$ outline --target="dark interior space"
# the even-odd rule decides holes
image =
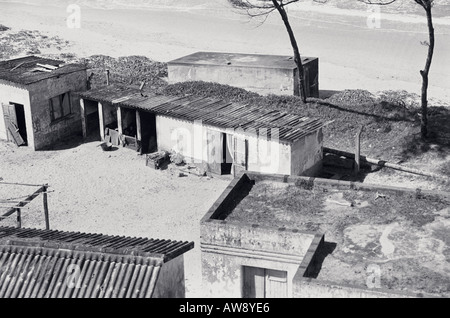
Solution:
[[[233,138],[226,134],[223,134],[224,138],[223,139],[223,160],[221,165],[221,169],[222,175],[230,175],[232,172],[233,160],[232,151],[233,150],[229,149],[228,142],[228,138]]]
[[[19,130],[19,132],[26,145],[28,145],[27,134],[26,124],[25,115],[24,105],[19,104],[15,104],[15,108],[17,119],[17,126]]]
[[[87,100],[85,100],[86,116],[86,130],[87,139],[91,141],[101,141],[100,132],[99,114],[98,109],[98,103],[93,101]]]
[[[127,136],[135,138],[137,135],[136,111],[133,109],[122,108],[122,124],[123,134]]]
[[[149,112],[140,112],[141,124],[141,132],[142,136],[141,145],[141,150],[142,154],[148,154],[153,153],[157,151],[157,146],[156,123],[156,115]]]

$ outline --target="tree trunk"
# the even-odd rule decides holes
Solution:
[[[300,96],[303,103],[306,103],[306,88],[305,83],[304,70],[301,57],[295,36],[291,26],[290,25],[287,14],[283,6],[280,5],[277,0],[272,0],[274,5],[279,12],[281,16],[287,30],[293,50],[294,54],[294,60],[296,64],[298,70],[299,84]]]
[[[420,73],[422,77],[421,103],[421,116],[422,114],[421,123],[421,134],[422,138],[426,138],[428,134],[428,98],[427,94],[428,90],[428,77],[432,61],[434,51],[435,41],[434,29],[433,25],[432,16],[432,11],[431,2],[424,7],[427,17],[427,21],[429,36],[429,41],[427,58],[426,62],[425,67]]]

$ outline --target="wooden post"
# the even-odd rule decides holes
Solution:
[[[17,208],[16,210],[17,216],[17,228],[21,228],[22,226],[21,210],[22,209]]]
[[[98,105],[99,120],[100,126],[100,132],[101,140],[104,141],[105,137],[105,129],[104,118],[103,107],[102,103],[99,102]]]
[[[80,101],[81,119],[82,124],[82,128],[83,140],[85,140],[87,136],[87,125],[86,114],[86,110],[85,106],[84,99],[81,98]]]
[[[140,113],[137,109],[136,111],[136,122],[137,136],[137,140],[140,141],[142,140],[141,123],[141,118]]]
[[[45,218],[46,230],[50,230],[49,218],[48,205],[48,195],[47,191],[48,189],[48,185],[46,185],[44,186],[43,195],[43,202],[44,214]]]
[[[121,107],[117,107],[117,114],[118,130],[119,134],[123,135],[123,130],[122,113],[122,109]]]
[[[360,143],[363,126],[360,126],[360,127],[356,135],[355,146],[355,159],[354,174],[357,175],[360,171],[361,154],[360,149]]]

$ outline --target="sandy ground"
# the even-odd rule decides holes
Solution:
[[[187,297],[201,297],[201,275],[199,241],[199,221],[227,185],[229,181],[194,177],[180,178],[171,175],[170,171],[154,171],[145,166],[144,160],[132,151],[123,149],[110,153],[104,153],[93,143],[44,152],[35,152],[0,141],[0,177],[9,182],[48,183],[52,186],[49,201],[52,228],[63,230],[193,241],[197,244],[195,249],[186,254]],[[42,53],[75,53],[80,56],[103,54],[113,56],[144,55],[155,60],[167,61],[198,51],[226,51],[275,54],[292,54],[286,33],[276,14],[260,26],[241,15],[208,6],[195,10],[188,9],[172,10],[163,6],[150,10],[115,9],[107,10],[95,9],[82,5],[81,29],[68,29],[66,23],[68,14],[65,6],[50,6],[43,0],[37,5],[0,2],[0,23],[18,30],[38,30],[51,37],[58,36],[73,43],[59,50],[53,47],[42,49]],[[403,23],[391,18],[382,20],[381,29],[371,29],[367,27],[365,16],[360,14],[333,14],[317,11],[305,13],[292,11],[292,21],[303,54],[320,57],[320,85],[322,90],[365,89],[373,92],[389,89],[402,89],[418,93],[420,88],[419,69],[424,65],[426,50],[419,42],[427,39],[426,26],[422,23]],[[430,78],[430,97],[450,104],[449,84],[450,80],[450,26],[442,22],[436,25],[437,41],[436,54]],[[383,176],[372,174],[366,178],[367,182],[434,189],[434,184],[414,176],[400,173]],[[40,213],[42,201],[38,200],[24,211],[24,226],[44,227],[43,219]]]
[[[18,148],[14,145],[0,141],[0,176],[4,182],[20,182],[30,184],[50,184],[49,207],[51,228],[58,230],[161,239],[168,239],[178,241],[195,241],[195,248],[185,255],[185,268],[187,297],[201,297],[201,270],[199,242],[200,238],[200,220],[230,182],[226,180],[202,178],[193,175],[181,178],[176,174],[172,175],[170,170],[157,171],[145,166],[145,159],[132,150],[122,148],[113,152],[104,152],[98,147],[99,142],[89,143],[62,150],[34,152],[26,148]],[[41,197],[39,197],[23,211],[23,227],[45,228]],[[0,186],[0,193],[3,199],[26,195],[26,188]],[[1,226],[14,226],[15,215]],[[28,194],[33,193],[37,188],[30,188]]]
[[[73,46],[66,48],[67,52],[73,52],[81,56],[103,54],[112,56],[141,55],[164,62],[198,51],[227,51],[268,54],[292,54],[287,34],[277,14],[272,15],[262,24],[224,6],[223,0],[216,0],[217,5],[200,5],[193,8],[164,6],[165,1],[146,9],[96,9],[85,6],[81,0],[81,29],[71,29],[67,27],[67,9],[66,5],[51,6],[52,1],[39,1],[37,5],[4,2],[0,2],[1,12],[0,23],[16,29],[37,29],[52,36],[56,35],[73,42]],[[337,90],[359,88],[375,92],[388,89],[404,89],[411,92],[420,92],[421,79],[419,73],[425,62],[426,47],[419,43],[427,39],[427,27],[418,15],[414,17],[381,13],[380,28],[371,28],[367,26],[368,12],[361,11],[338,10],[336,15],[329,7],[308,6],[308,12],[291,10],[291,21],[303,55],[320,57],[320,85],[322,90]],[[449,102],[450,62],[450,25],[447,18],[436,18],[436,51],[430,76],[430,97]]]

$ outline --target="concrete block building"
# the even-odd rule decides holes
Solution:
[[[84,65],[74,64],[66,64],[60,61],[33,56],[21,58],[0,62],[0,139],[12,141],[19,145],[26,145],[32,149],[39,150],[47,147],[59,140],[75,133],[81,133],[81,124],[79,106],[79,102],[73,92],[87,90],[87,84],[86,69]]]
[[[298,70],[296,65],[292,56],[229,53],[209,52],[198,52],[169,62],[168,67],[169,81],[171,84],[180,82],[193,81],[198,81],[213,82],[238,87],[264,95],[270,94],[283,95],[299,95],[298,82]],[[302,62],[304,67],[307,97],[319,97],[319,59],[312,57],[303,57]]]
[[[450,297],[449,259],[445,256],[448,248],[447,231],[449,223],[450,197],[448,193],[374,185],[334,180],[252,173],[247,172],[232,181],[201,221],[201,235],[200,244],[202,263],[202,281],[205,297],[242,298],[323,298],[395,298]]]
[[[249,106],[201,96],[170,96],[155,94],[143,95],[135,88],[115,86],[108,86],[80,93],[84,136],[98,133],[103,140],[106,128],[116,131],[130,140],[132,144],[140,144],[141,150],[145,153],[158,150],[180,153],[190,162],[206,164],[210,172],[221,175],[231,174],[237,175],[241,171],[246,170],[266,173],[313,176],[318,174],[322,168],[323,148],[322,120],[291,114],[282,111],[261,109],[256,106]]]

